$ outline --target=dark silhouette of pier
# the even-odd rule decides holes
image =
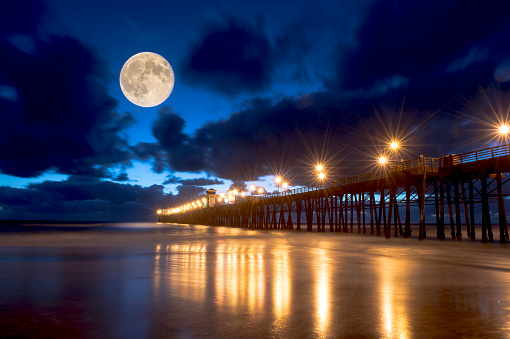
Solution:
[[[328,227],[331,232],[353,232],[389,237],[394,236],[410,237],[412,215],[419,223],[418,238],[422,240],[427,237],[425,225],[426,207],[434,213],[438,239],[445,240],[447,231],[446,214],[449,218],[450,234],[453,239],[462,240],[462,228],[465,227],[467,238],[476,240],[475,223],[481,224],[481,242],[494,241],[491,214],[491,209],[498,215],[499,241],[505,244],[509,237],[504,200],[504,185],[510,180],[502,174],[510,171],[510,144],[506,144],[461,154],[444,156],[440,158],[422,157],[390,164],[375,172],[327,182],[322,188],[307,187],[261,196],[239,197],[234,204],[214,204],[173,212],[165,211],[159,215],[159,222],[230,226],[259,229],[292,229],[312,231],[315,223],[319,232],[325,232]],[[482,211],[475,214],[475,204]]]

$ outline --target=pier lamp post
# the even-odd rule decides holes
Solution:
[[[399,142],[397,141],[392,141],[390,144],[390,149],[392,153],[392,162],[395,163],[398,161],[398,150],[400,146]]]
[[[278,192],[277,195],[279,195],[279,190],[280,184],[282,180],[283,179],[279,176],[277,176],[276,178],[275,176],[275,180],[274,178],[276,185],[277,183],[277,188]]]
[[[384,155],[383,155],[379,157],[378,161],[380,168],[381,172],[384,172],[383,176],[388,176],[389,174],[388,172],[390,171],[389,166],[389,159]]]
[[[254,195],[255,191],[256,193],[256,189],[255,185],[250,185],[250,190],[252,195]]]
[[[322,172],[321,171],[318,175],[319,183],[319,190],[321,187],[321,183],[323,184],[324,188],[326,187],[325,182],[325,174]]]
[[[259,195],[262,195],[264,191],[264,190],[261,186],[260,189],[259,187],[257,191]]]
[[[498,129],[498,133],[501,139],[506,143],[508,139],[510,132],[510,126],[507,124],[502,124]]]
[[[385,166],[387,164],[388,160],[386,156],[381,156],[378,160],[378,161],[381,166]]]
[[[319,189],[321,188],[320,185],[321,182],[324,182],[325,178],[325,173],[323,172],[324,168],[325,167],[321,164],[317,164],[319,165],[316,165],[316,169],[318,173],[317,173],[319,181]]]

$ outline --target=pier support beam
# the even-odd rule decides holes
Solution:
[[[469,179],[469,184],[468,182],[469,188],[470,206],[471,232],[470,237],[472,241],[476,241],[475,223],[474,204],[474,196],[473,181]]]
[[[370,193],[370,234],[373,235],[374,235],[374,218],[376,210],[375,207],[375,200],[374,193],[372,190]]]
[[[471,227],[469,214],[468,209],[468,204],[466,198],[466,189],[464,184],[463,182],[459,185],[461,185],[461,195],[463,203],[465,219],[467,236],[469,239],[471,235]]]
[[[411,186],[410,184],[406,184],[406,205],[405,224],[404,237],[407,238],[411,236],[410,219],[410,210],[411,190]]]
[[[490,213],[488,199],[488,191],[487,178],[483,177],[481,179],[482,211],[482,240],[481,238],[482,243],[487,243],[489,239],[489,241],[493,241],[492,234],[492,230],[490,217]]]
[[[425,184],[422,184],[417,187],[418,200],[420,213],[419,232],[419,240],[423,240],[426,238],[425,223],[425,210],[424,212],[425,206]]]
[[[296,202],[296,212],[297,222],[296,229],[297,231],[301,231],[301,220],[302,204],[302,200],[300,199],[299,198]]]
[[[449,212],[451,235],[452,239],[455,239],[455,227],[453,213],[452,203],[451,194],[451,190],[450,181],[446,181],[445,183],[447,196],[448,212]]]
[[[503,193],[501,178],[502,178],[502,173],[497,173],[496,179],[497,183],[498,205],[499,218],[500,234],[500,243],[505,244],[508,239],[508,232],[506,216]]]
[[[456,223],[456,238],[457,242],[462,240],[461,225],[460,204],[460,202],[459,187],[458,189],[459,183],[456,181],[453,182],[454,187],[455,203]]]

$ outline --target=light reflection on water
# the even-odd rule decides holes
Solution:
[[[291,271],[289,263],[289,253],[288,248],[284,247],[281,247],[272,251],[274,265],[271,274],[273,277],[273,301],[274,319],[273,323],[274,335],[281,336],[285,333],[290,310],[290,298],[292,286],[290,279]]]
[[[381,316],[381,326],[385,331],[384,336],[390,338],[406,338],[410,337],[407,318],[408,314],[409,294],[408,296],[410,286],[408,284],[407,277],[401,273],[411,271],[412,267],[409,267],[409,262],[395,259],[390,256],[384,256],[377,259],[377,265],[380,285],[378,292],[381,298],[381,304],[380,308]]]
[[[315,332],[322,338],[327,337],[329,330],[329,325],[331,309],[330,291],[332,282],[331,281],[331,267],[329,262],[329,258],[327,258],[327,251],[323,249],[317,249],[316,254],[315,255],[320,259],[319,263],[315,269],[316,318]]]
[[[258,231],[218,227],[170,225],[142,231],[91,231],[0,235],[0,292],[0,336],[67,337],[81,333],[86,337],[264,337],[305,337],[322,338],[356,336],[392,338],[433,337],[509,337],[510,320],[510,266],[507,259],[509,250],[506,246],[434,241],[417,242],[401,239],[387,240],[375,237],[340,234]]]

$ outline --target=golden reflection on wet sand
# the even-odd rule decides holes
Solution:
[[[272,252],[274,265],[270,274],[273,278],[273,307],[274,315],[273,328],[275,332],[275,335],[282,335],[281,331],[286,328],[290,310],[291,285],[290,276],[291,272],[289,262],[289,252],[286,247],[276,249]]]
[[[247,306],[251,313],[256,314],[258,310],[264,307],[265,297],[264,264],[263,253],[264,245],[241,246],[238,244],[233,244],[219,243],[215,252],[216,257],[215,268],[215,298],[217,303],[220,308],[225,307],[235,308],[241,306]]]
[[[249,259],[248,264],[248,301],[250,313],[255,314],[259,310],[264,308],[265,283],[264,274],[263,246],[259,246],[254,252],[248,254]]]
[[[154,282],[154,295],[158,295],[163,287],[168,288],[172,286],[182,292],[182,295],[186,298],[194,300],[203,300],[205,296],[207,279],[206,272],[206,261],[207,247],[205,244],[201,245],[167,245],[157,244],[155,249]]]
[[[381,298],[381,302],[380,309],[382,329],[384,329],[384,337],[391,338],[406,338],[410,337],[408,319],[407,320],[408,313],[407,306],[408,304],[409,282],[403,272],[410,273],[411,268],[408,261],[397,260],[389,256],[383,256],[376,259],[377,272],[379,276],[379,294]]]
[[[313,273],[315,278],[315,310],[316,308],[315,317],[316,318],[315,333],[321,338],[328,337],[330,323],[331,305],[330,297],[331,277],[331,266],[329,260],[327,251],[322,249],[317,249],[314,255],[318,260],[318,264],[316,265]]]

